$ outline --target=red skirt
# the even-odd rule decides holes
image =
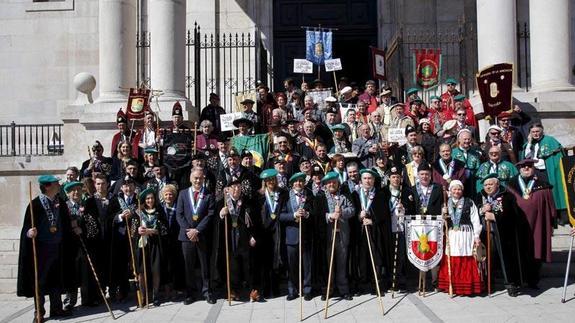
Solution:
[[[477,263],[474,257],[470,256],[464,256],[462,257],[451,257],[451,276],[453,289],[453,293],[457,295],[464,295],[481,294],[483,287]],[[449,291],[449,278],[447,256],[444,255],[440,264],[439,277],[439,288],[446,291]]]

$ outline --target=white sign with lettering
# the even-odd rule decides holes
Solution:
[[[308,74],[312,74],[313,72],[313,63],[305,59],[294,59],[293,64],[294,67],[293,70],[294,73]]]
[[[343,69],[342,66],[341,60],[339,58],[326,60],[324,61],[326,72],[338,71]]]

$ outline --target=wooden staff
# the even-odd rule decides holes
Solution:
[[[299,278],[298,277],[299,283],[299,291],[300,311],[300,321],[303,321],[303,289],[302,284],[303,286],[302,279],[302,220],[303,220],[300,216],[298,221],[299,231],[299,238],[298,236],[299,242]],[[300,204],[300,209],[302,208],[302,204]]]
[[[33,261],[34,271],[34,291],[36,314],[36,318],[37,322],[41,322],[43,320],[43,316],[41,313],[40,306],[39,301],[40,303],[39,283],[38,276],[38,264],[36,242],[36,237],[33,237],[32,240]],[[32,183],[30,180],[29,185],[29,206],[31,222],[31,228],[35,228],[35,224],[33,208],[32,201]]]
[[[139,285],[139,274],[137,273],[136,266],[135,258],[134,254],[134,250],[132,242],[131,233],[130,231],[131,229],[127,218],[125,219],[126,223],[126,228],[130,250],[132,267],[134,279],[134,283],[136,284],[136,293],[138,305],[139,308],[143,308],[143,299],[142,292]]]
[[[141,249],[142,249],[142,255],[143,273],[145,296],[146,308],[149,308],[149,295],[148,290],[147,269],[147,263],[146,258],[145,245],[143,245]],[[140,215],[140,226],[142,226],[143,222],[141,203],[140,199],[138,197],[138,211],[140,212],[139,217]],[[146,239],[146,245],[147,243],[147,237]]]
[[[488,296],[491,297],[491,226],[490,221],[486,219],[487,242],[487,278]]]
[[[328,316],[329,298],[330,286],[331,282],[333,265],[335,249],[335,244],[337,232],[337,225],[339,221],[339,219],[335,220],[334,221],[334,226],[332,238],[332,246],[331,251],[329,268],[326,294],[326,298],[325,309],[324,317],[326,320]],[[339,203],[336,203],[336,211],[339,207]]]
[[[224,218],[225,242],[226,267],[226,275],[227,291],[228,303],[230,307],[231,305],[231,296],[230,275],[230,267],[229,252],[228,223],[229,207],[228,209],[228,214]],[[227,193],[226,191],[224,198],[225,206],[228,207]]]
[[[197,122],[194,122],[194,126],[193,130],[194,134],[194,138],[193,153],[195,156],[197,149],[197,126],[198,126]]]
[[[366,234],[367,244],[368,242],[368,248],[370,256],[375,282],[377,294],[382,312],[383,317],[385,314],[383,302],[381,296],[378,279],[377,277],[377,273],[374,260],[374,256],[373,255],[368,227],[364,226]]]
[[[396,282],[397,264],[398,252],[397,254],[398,249],[399,237],[399,232],[398,230],[395,234],[394,255],[393,271],[392,278],[392,300],[394,297]],[[402,185],[400,183],[399,191],[398,204],[402,204],[401,203]],[[403,177],[403,172],[401,173],[402,177]],[[398,222],[399,220],[399,215],[398,217]]]
[[[564,281],[561,303],[565,303],[566,295],[566,291],[568,280],[569,273],[570,269],[571,257],[572,256],[573,244],[575,237],[575,236],[572,236],[569,249],[568,257],[566,265],[566,271]]]
[[[78,237],[80,241],[85,255],[87,259],[94,277],[96,281],[98,288],[107,308],[111,315],[114,321],[116,319],[115,315],[111,309],[107,299],[104,292],[102,288],[97,274],[87,249],[84,241],[82,237],[78,235]]]
[[[449,228],[447,224],[447,219],[449,216],[448,214],[444,214],[444,225],[445,229],[446,245],[446,251],[448,267],[448,274],[449,288],[448,292],[450,297],[453,297],[453,288],[452,281],[450,248],[449,239]],[[444,200],[444,205],[447,209],[448,202],[448,198],[447,191],[445,186],[443,186]]]

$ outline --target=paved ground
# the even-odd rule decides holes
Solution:
[[[367,295],[355,298],[351,301],[331,300],[328,322],[372,322],[376,321],[415,322],[542,322],[573,322],[575,317],[575,285],[568,288],[567,300],[566,304],[561,304],[562,280],[554,278],[542,281],[540,291],[530,291],[516,298],[511,298],[503,291],[498,291],[491,297],[455,297],[451,299],[444,293],[431,293],[424,298],[414,294],[396,294],[394,300],[388,293],[383,298],[385,317],[381,316],[381,309],[376,297]],[[297,322],[299,318],[299,300],[288,302],[282,297],[269,300],[265,303],[247,303],[233,302],[231,307],[221,299],[214,305],[210,305],[203,301],[186,306],[181,303],[165,303],[157,308],[152,307],[144,310],[136,310],[135,307],[123,308],[113,307],[118,322]],[[33,318],[33,300],[5,295],[0,298],[0,322],[31,322]],[[88,308],[76,307],[75,316],[63,322],[113,322],[104,306],[96,308]],[[304,322],[316,322],[323,321],[323,307],[325,303],[317,297],[309,302],[304,302]]]

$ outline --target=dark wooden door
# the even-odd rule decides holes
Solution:
[[[283,90],[283,80],[288,77],[293,77],[299,86],[302,76],[293,74],[293,58],[305,58],[305,30],[300,26],[319,26],[338,29],[333,32],[333,57],[342,59],[343,71],[336,72],[338,77],[345,76],[361,85],[366,80],[371,78],[371,63],[369,46],[377,46],[377,0],[274,0],[274,46],[273,61],[275,90]],[[321,79],[332,85],[334,81],[332,73],[326,74],[325,69],[321,65]],[[317,66],[314,66],[314,75],[306,74],[306,80],[310,82],[317,78]]]

